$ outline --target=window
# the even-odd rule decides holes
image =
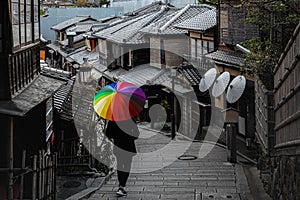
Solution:
[[[190,50],[190,55],[193,57],[201,57],[203,55],[214,51],[214,43],[213,41],[209,41],[197,39],[195,38],[191,38],[190,43],[191,41]]]
[[[31,43],[33,43],[39,39],[40,32],[39,29],[39,4],[38,0],[11,0],[12,25],[13,31],[13,44],[14,50]]]
[[[192,57],[196,57],[196,46],[195,48],[196,39],[191,38],[191,46],[190,53]]]

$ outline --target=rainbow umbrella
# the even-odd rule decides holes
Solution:
[[[144,106],[146,98],[144,91],[140,88],[130,83],[126,82],[115,82],[105,86],[95,95],[93,104],[96,112],[99,116],[105,119],[113,121],[120,121],[127,120],[133,117],[138,115],[142,110]]]

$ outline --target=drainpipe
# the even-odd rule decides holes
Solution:
[[[13,200],[13,187],[14,183],[13,176],[13,117],[10,117],[9,123],[10,121],[9,129],[8,146],[8,165],[9,169],[8,178],[8,196],[7,194],[8,200]]]
[[[239,44],[236,44],[236,47],[244,53],[249,54],[251,54],[251,51],[243,46]]]

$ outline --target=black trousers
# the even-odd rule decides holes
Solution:
[[[117,160],[117,172],[119,184],[119,186],[124,187],[126,186],[126,183],[128,179],[130,172],[132,160],[133,156],[131,155],[124,155],[122,156],[118,155],[116,156]]]

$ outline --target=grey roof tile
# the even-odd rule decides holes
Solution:
[[[58,110],[59,112],[63,111],[65,105],[69,99],[69,98],[71,95],[74,83],[74,81],[75,80],[71,79],[67,82],[67,84],[62,86],[59,90],[54,93],[53,98],[54,96],[53,100],[54,108]]]
[[[216,26],[217,22],[216,24],[216,9],[213,9],[206,11],[195,16],[180,23],[175,25],[176,28],[191,30],[202,31],[204,31],[213,27]]]
[[[58,31],[61,31],[70,27],[76,24],[76,23],[88,20],[92,20],[97,21],[97,20],[92,18],[89,16],[78,16],[76,17],[75,17],[71,19],[65,21],[51,27],[51,29]]]
[[[122,22],[114,25],[96,33],[94,35],[98,37],[103,38],[110,41],[121,44],[143,44],[148,42],[146,38],[142,36],[145,34],[139,30],[143,29],[146,26],[156,21],[163,15],[169,11],[164,7],[163,7],[158,11],[132,17],[129,17]]]
[[[183,65],[178,68],[178,71],[183,74],[190,83],[192,85],[197,85],[199,84],[201,79],[201,75],[199,71],[194,67],[191,65]]]
[[[14,97],[13,97],[11,101],[1,101],[0,104],[0,113],[3,114],[13,116],[24,116],[32,109],[36,106],[40,104],[53,95],[55,91],[57,91],[62,85],[66,83],[66,81],[64,81],[54,78],[47,76],[42,75],[38,75],[36,79],[35,78],[33,82],[20,93]]]
[[[91,51],[83,50],[85,51],[81,51],[73,54],[69,56],[70,58],[79,64],[82,64],[83,62],[83,58],[88,58],[88,61],[89,63],[97,61],[99,57],[99,52],[93,51],[95,52],[89,52]]]
[[[151,12],[157,11],[160,10],[161,6],[161,5],[165,5],[166,4],[161,1],[157,1],[138,9],[132,12],[127,13],[124,15],[140,15],[145,14]]]
[[[141,31],[151,34],[167,35],[174,34],[183,34],[188,32],[186,30],[176,29],[175,25],[180,23],[197,15],[205,12],[206,11],[211,10],[213,7],[203,4],[199,5],[188,5],[180,10],[174,12],[167,16],[159,20],[155,23],[151,24],[147,27]]]
[[[222,64],[229,65],[237,67],[239,67],[242,63],[244,59],[243,55],[234,51],[228,50],[217,50],[217,51],[207,54],[206,53],[206,57],[213,59],[216,62]]]
[[[130,70],[125,74],[118,77],[119,80],[121,81],[125,81],[130,82],[136,85],[141,86],[147,84],[147,81],[149,81],[153,79],[156,75],[160,73],[161,70],[155,67],[153,67],[149,65],[143,65],[134,68],[131,70]]]
[[[159,74],[154,77],[150,82],[153,84],[164,86],[167,88],[168,88],[174,92],[182,95],[192,92],[193,90],[189,85],[183,82],[180,78],[176,77],[175,77],[174,81],[174,85],[172,84],[171,69],[169,68],[165,69],[162,69]],[[174,91],[173,89],[174,86]]]

